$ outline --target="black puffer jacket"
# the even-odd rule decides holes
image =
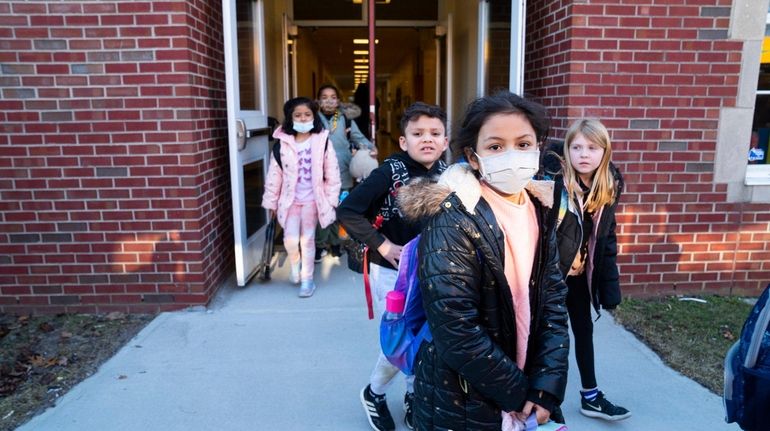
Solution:
[[[617,245],[615,213],[624,185],[622,175],[611,162],[610,167],[618,190],[614,202],[603,207],[598,224],[594,220],[595,243],[593,255],[589,256],[589,263],[591,270],[590,284],[592,303],[598,313],[600,308],[613,309],[621,302],[621,295],[617,262]],[[558,172],[554,177],[554,203],[549,217],[550,223],[558,223],[557,237],[560,259],[560,269],[566,277],[580,247],[582,239],[581,215],[575,203],[564,211],[562,221],[558,222],[559,212],[567,201],[567,194],[562,175]],[[562,155],[562,147],[554,143],[549,149],[554,152],[545,154],[544,165],[547,171],[556,172],[560,169],[556,155]]]
[[[530,285],[531,323],[526,369],[522,372],[516,365],[516,323],[510,290],[503,271],[504,236],[487,202],[479,196],[480,185],[473,175],[460,164],[449,168],[438,185],[415,184],[401,190],[399,198],[402,203],[421,193],[424,198],[400,205],[405,214],[423,216],[420,211],[436,211],[423,232],[420,247],[420,276],[424,307],[433,337],[432,343],[424,343],[419,353],[415,381],[415,421],[418,430],[499,430],[501,426],[501,411],[520,411],[528,398],[552,411],[562,401],[566,384],[569,343],[565,302],[566,288],[559,271],[555,232],[551,229],[541,229]],[[540,223],[548,212],[540,200],[551,201],[551,188],[531,195]],[[449,194],[457,183],[461,189]],[[442,188],[448,181],[451,186]]]

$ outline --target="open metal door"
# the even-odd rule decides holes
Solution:
[[[271,129],[268,125],[265,53],[264,8],[262,0],[222,0],[226,82],[229,154],[232,195],[234,241],[237,282],[239,286],[244,286],[254,274],[260,261],[267,222],[267,211],[260,207],[269,159],[269,141]]]

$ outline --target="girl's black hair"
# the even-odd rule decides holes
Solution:
[[[318,106],[314,101],[306,97],[297,97],[289,100],[285,103],[283,108],[284,120],[281,126],[283,132],[296,137],[297,133],[293,127],[293,120],[292,116],[294,109],[298,106],[303,105],[307,106],[313,114],[313,127],[309,133],[318,133],[323,130],[323,124],[318,114]]]
[[[521,97],[508,91],[502,91],[490,96],[486,96],[476,99],[468,105],[461,123],[454,138],[450,143],[453,160],[458,161],[465,157],[464,151],[467,146],[475,150],[480,129],[490,116],[497,114],[521,114],[526,117],[535,131],[538,144],[542,145],[546,142],[550,127],[550,120],[547,114],[545,107],[536,102]]]

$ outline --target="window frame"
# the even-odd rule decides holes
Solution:
[[[754,164],[748,164],[748,160],[747,163],[745,181],[745,185],[749,186],[762,185],[770,185],[770,163],[756,165]],[[770,28],[770,6],[766,15],[764,37],[770,36],[768,33],[768,28]],[[770,90],[761,90],[757,88],[755,92],[755,97],[761,95],[770,96]]]
[[[736,101],[734,106],[720,108],[714,164],[714,182],[727,185],[727,202],[742,203],[770,203],[770,164],[760,165],[749,165],[748,160],[748,150],[751,137],[758,87],[763,38],[770,18],[770,0],[759,1],[753,0],[734,0],[730,12],[730,22],[727,39],[742,42],[741,63]]]

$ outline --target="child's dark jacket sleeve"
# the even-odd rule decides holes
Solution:
[[[337,210],[337,217],[349,234],[356,240],[364,243],[372,249],[376,249],[385,241],[385,237],[372,227],[372,222],[389,190],[390,180],[381,165],[371,173],[362,183],[355,187],[341,203]]]

